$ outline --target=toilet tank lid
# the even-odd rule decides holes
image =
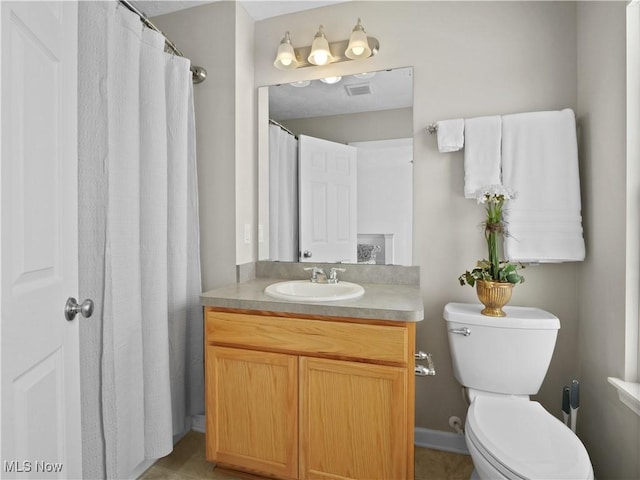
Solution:
[[[507,306],[502,308],[506,312],[506,317],[492,317],[484,315],[480,313],[483,308],[482,304],[452,303],[448,303],[444,309],[444,317],[448,322],[452,322],[464,324],[486,326],[499,328],[542,329],[560,329],[560,324],[559,319],[554,315],[542,309],[531,307]]]

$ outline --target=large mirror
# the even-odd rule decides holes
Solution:
[[[411,67],[396,69],[264,87],[259,92],[260,113],[259,198],[259,259],[277,261],[365,263],[412,265],[413,143],[413,72]]]

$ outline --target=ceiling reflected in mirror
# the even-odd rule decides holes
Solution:
[[[408,67],[378,72],[368,72],[340,78],[336,83],[329,83],[321,79],[278,85],[269,89],[269,117],[277,121],[299,118],[307,118],[368,112],[413,107],[413,87],[412,68]]]

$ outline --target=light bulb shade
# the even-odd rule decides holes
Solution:
[[[330,51],[329,44],[323,31],[323,28],[321,24],[318,32],[315,36],[312,45],[310,53],[308,58],[308,62],[314,65],[325,65],[331,63],[333,59]]]
[[[357,59],[364,59],[369,57],[372,53],[368,41],[367,36],[359,18],[358,21],[351,34],[348,46],[345,52],[345,56],[350,59],[356,60]]]
[[[333,77],[329,77],[321,78],[320,81],[326,84],[334,84],[339,82],[342,78],[341,76],[331,76]]]
[[[279,45],[276,57],[274,64],[275,67],[281,70],[289,70],[294,69],[298,67],[298,62],[296,58],[295,52],[290,40],[289,32],[286,32],[285,36]]]

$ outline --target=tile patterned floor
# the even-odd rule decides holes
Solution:
[[[225,480],[238,480],[257,479],[257,477],[242,474],[213,468],[212,464],[206,462],[204,450],[204,434],[192,431],[185,436],[176,446],[170,455],[159,460],[138,479],[141,480],[187,480],[202,479]],[[415,480],[469,480],[473,469],[470,456],[417,447],[415,453]]]

